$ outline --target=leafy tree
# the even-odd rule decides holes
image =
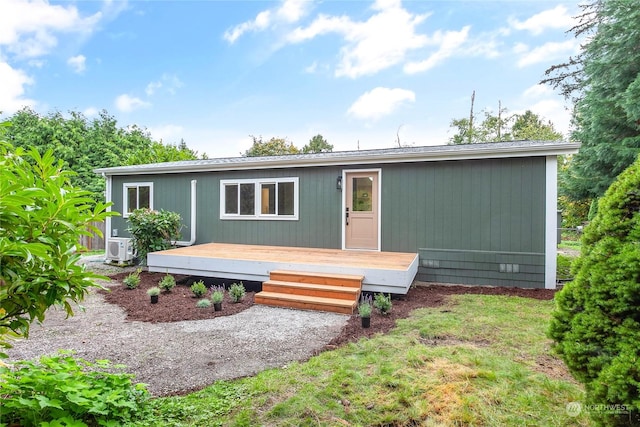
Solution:
[[[95,118],[89,121],[81,113],[72,111],[66,119],[59,111],[43,116],[27,108],[15,113],[10,119],[13,124],[7,131],[7,138],[15,147],[35,147],[41,155],[51,148],[55,157],[63,161],[65,168],[76,172],[72,179],[72,184],[91,192],[94,200],[99,201],[104,198],[104,179],[93,172],[96,168],[167,161],[196,159],[198,154],[187,148],[183,141],[179,146],[166,145],[152,140],[148,132],[136,126],[121,128],[117,126],[117,121],[104,110]]]
[[[449,126],[457,131],[449,140],[449,144],[463,144],[523,140],[562,140],[562,134],[555,129],[550,120],[546,122],[539,116],[529,110],[522,114],[507,115],[507,109],[500,106],[498,114],[494,115],[491,111],[484,110],[484,119],[478,124],[473,112],[469,118],[453,119]]]
[[[300,150],[284,138],[277,138],[273,137],[268,141],[263,141],[262,137],[257,137],[250,135],[253,141],[252,147],[245,151],[242,155],[246,157],[251,157],[272,156],[294,154],[299,154]]]
[[[628,409],[632,409],[635,417],[639,417],[640,398],[640,251],[638,247],[640,238],[640,157],[634,164],[621,174],[599,201],[597,215],[584,230],[581,253],[574,266],[575,280],[564,287],[556,296],[556,306],[550,326],[549,335],[555,342],[555,349],[565,362],[576,379],[585,384],[587,404],[629,405]],[[595,411],[590,414],[603,425],[630,425],[628,415],[619,417],[611,414]]]
[[[302,152],[306,154],[307,153],[315,153],[332,152],[333,148],[333,145],[329,144],[324,138],[321,134],[319,134],[313,137],[312,137],[308,144],[303,147]]]
[[[568,195],[575,200],[580,200],[600,197],[619,174],[634,161],[640,149],[640,48],[640,8],[636,2],[625,0],[599,0],[585,6],[578,25],[570,29],[576,37],[588,36],[578,56],[569,58],[567,62],[553,66],[546,71],[548,77],[542,81],[560,90],[563,95],[575,102],[573,116],[575,129],[572,134],[572,139],[580,141],[582,145],[563,184]]]
[[[138,258],[141,264],[146,264],[146,257],[149,252],[164,250],[172,247],[174,243],[180,236],[181,225],[180,222],[181,218],[178,213],[163,210],[157,211],[144,208],[135,210],[130,214],[128,231],[131,233]]]
[[[9,337],[27,337],[31,323],[35,320],[43,321],[48,306],[61,304],[69,315],[74,314],[69,301],[79,302],[94,284],[93,280],[100,277],[88,271],[78,264],[78,242],[81,235],[100,234],[99,230],[89,225],[92,221],[101,221],[113,213],[106,212],[107,205],[100,203],[94,205],[89,193],[71,185],[72,171],[64,170],[62,162],[54,159],[53,150],[48,150],[41,156],[37,149],[33,148],[26,152],[20,148],[15,148],[7,142],[0,140],[0,346],[7,347]]]

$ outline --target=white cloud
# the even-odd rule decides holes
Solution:
[[[552,122],[556,130],[562,133],[566,136],[569,134],[571,123],[571,111],[567,108],[560,95],[555,93],[548,85],[537,84],[527,88],[522,94],[522,104],[527,106],[512,113],[523,114],[526,110],[530,110],[541,117]]]
[[[309,0],[283,0],[280,7],[258,13],[254,19],[241,23],[226,31],[223,36],[229,43],[233,43],[244,34],[248,32],[257,32],[266,30],[266,29],[283,22],[286,23],[294,23],[298,21],[305,15],[310,4]]]
[[[296,43],[312,39],[318,36],[331,33],[341,34],[344,38],[345,44],[340,51],[341,59],[335,72],[335,76],[345,76],[353,78],[373,74],[404,61],[407,52],[426,46],[429,41],[427,37],[416,32],[416,27],[430,15],[415,15],[402,8],[400,2],[396,0],[378,0],[372,8],[377,12],[367,20],[362,22],[352,21],[348,16],[335,16],[319,15],[309,26],[296,28],[287,37],[287,42]]]
[[[397,88],[392,88],[377,87],[372,90],[363,94],[352,104],[347,113],[359,119],[365,119],[376,120],[392,113],[397,109],[408,102],[415,102],[415,93],[409,90]]]
[[[80,74],[84,72],[86,68],[86,57],[83,55],[79,55],[72,57],[68,58],[67,63],[73,70],[76,73]]]
[[[20,57],[33,58],[49,53],[59,43],[55,33],[91,33],[102,17],[102,13],[98,12],[90,16],[82,17],[75,6],[52,5],[43,1],[0,0],[0,8],[2,12],[0,16],[0,46],[4,45],[8,47],[8,51]]]
[[[133,97],[127,94],[123,94],[118,96],[115,100],[115,105],[118,110],[122,112],[131,112],[137,109],[149,107],[151,104],[142,100],[139,98]]]
[[[184,129],[182,126],[173,124],[165,124],[151,127],[148,130],[154,140],[161,141],[165,144],[172,143],[177,143],[182,138],[184,133]]]
[[[88,107],[83,111],[83,115],[88,118],[97,117],[99,113],[99,111],[97,108],[93,107]]]
[[[529,51],[523,52],[521,58],[517,61],[517,66],[521,68],[535,64],[544,62],[548,62],[556,59],[565,58],[573,54],[578,53],[580,46],[579,40],[572,39],[564,42],[548,42]]]
[[[8,63],[0,61],[0,110],[1,112],[10,114],[26,106],[31,106],[35,105],[35,101],[24,97],[25,86],[33,84],[33,80],[21,70],[12,68]]]
[[[449,31],[445,32],[437,31],[431,39],[431,43],[439,45],[438,50],[432,54],[425,60],[418,62],[410,62],[405,65],[404,70],[407,74],[412,74],[425,71],[431,69],[456,53],[468,38],[470,26],[465,26],[461,31]]]
[[[523,93],[524,98],[530,99],[533,98],[539,98],[545,96],[553,96],[554,94],[553,90],[547,85],[539,84],[530,87],[526,89]]]
[[[184,86],[183,82],[175,75],[173,74],[164,73],[159,80],[153,81],[149,83],[145,89],[145,93],[149,96],[154,95],[158,90],[163,89],[172,95],[174,95],[178,89]]]
[[[576,24],[575,20],[568,12],[567,8],[562,5],[555,6],[555,8],[543,11],[523,21],[520,21],[514,18],[510,18],[508,21],[510,26],[515,29],[527,31],[535,35],[539,35],[547,29],[563,29],[568,30]]]

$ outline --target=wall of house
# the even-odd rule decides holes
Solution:
[[[412,252],[421,254],[418,280],[449,283],[533,287],[544,287],[545,185],[545,158],[524,158],[370,165],[365,168],[381,168],[382,251]],[[342,172],[342,167],[307,168],[135,176],[131,178],[114,176],[112,182],[114,210],[121,211],[123,182],[154,182],[154,208],[179,212],[186,226],[181,240],[189,240],[190,181],[197,179],[197,243],[215,242],[332,248],[341,248],[342,193],[336,189],[336,179]],[[220,179],[295,177],[299,177],[299,221],[264,220],[220,220]],[[127,222],[123,217],[112,218],[112,228],[119,229],[119,237],[126,237]],[[357,169],[351,165],[343,169]]]
[[[382,251],[417,251],[420,255],[419,280],[434,282],[532,287],[544,287],[545,183],[545,157],[438,162],[423,164],[405,164],[385,165],[382,174]]]

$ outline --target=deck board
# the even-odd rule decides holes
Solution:
[[[347,274],[364,276],[363,289],[376,292],[406,293],[414,278],[417,271],[418,254],[412,253],[361,251],[292,247],[207,243],[152,253],[148,254],[148,266],[150,271],[197,275],[245,280],[266,281],[271,270],[293,270],[310,272]]]

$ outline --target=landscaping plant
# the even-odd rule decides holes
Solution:
[[[199,308],[207,308],[211,306],[211,301],[208,299],[201,299],[196,303],[196,307]]]
[[[123,281],[124,285],[129,289],[136,289],[139,285],[141,281],[140,275],[141,271],[142,270],[138,269],[137,270],[129,274]]]
[[[160,288],[158,287],[152,287],[147,290],[147,294],[150,296],[158,296],[160,293]]]
[[[201,280],[193,283],[190,288],[191,292],[193,293],[195,297],[199,298],[206,294],[207,290],[207,288],[204,283],[205,282]]]
[[[232,301],[232,302],[237,303],[241,301],[244,297],[246,293],[246,291],[244,286],[242,282],[238,283],[235,283],[230,286],[229,291],[229,295]]]
[[[383,293],[377,293],[374,297],[374,301],[373,303],[374,307],[378,309],[382,315],[386,314],[390,312],[392,307],[391,296],[389,293],[386,297]]]
[[[2,399],[0,406],[0,425],[19,425],[23,427],[40,426],[105,426],[128,425],[139,419],[144,419],[148,412],[146,408],[149,396],[145,384],[132,384],[133,375],[119,372],[125,367],[118,365],[112,365],[108,360],[101,360],[94,363],[78,358],[74,358],[67,354],[61,353],[55,356],[43,356],[37,361],[18,361],[9,366],[0,365],[0,395]]]
[[[55,160],[50,149],[41,155],[36,149],[24,151],[2,140],[0,136],[0,347],[9,347],[8,337],[28,337],[30,326],[34,320],[43,321],[47,309],[53,305],[61,305],[69,316],[73,315],[72,302],[80,302],[91,287],[101,287],[94,282],[100,277],[77,262],[83,249],[78,243],[81,236],[94,234],[102,236],[101,231],[89,224],[102,221],[116,213],[105,211],[110,204],[95,203],[88,192],[75,187],[70,183],[75,174],[64,170],[62,162]],[[7,125],[0,124],[0,135]]]
[[[161,210],[157,211],[144,208],[135,210],[129,215],[129,225],[128,230],[131,234],[133,238],[133,242],[140,264],[146,265],[146,257],[149,252],[164,250],[171,248],[174,242],[180,238],[181,218],[178,213]]]
[[[171,291],[176,285],[175,279],[172,275],[168,274],[166,274],[159,282],[158,286],[163,290],[166,292],[171,292]]]
[[[573,267],[575,279],[564,287],[556,296],[556,306],[549,329],[549,335],[555,342],[555,349],[562,358],[575,378],[585,385],[587,404],[599,407],[623,409],[621,414],[611,410],[590,411],[590,415],[601,425],[627,425],[630,419],[640,423],[640,191],[640,158],[619,176],[600,200],[596,216],[584,230],[580,255]]]
[[[224,297],[224,287],[222,286],[214,286],[212,289],[212,294],[211,299],[214,304],[218,304],[222,302]]]
[[[372,310],[372,298],[370,294],[365,295],[363,294],[360,299],[358,306],[358,312],[360,316],[360,317],[367,318],[371,316]]]

